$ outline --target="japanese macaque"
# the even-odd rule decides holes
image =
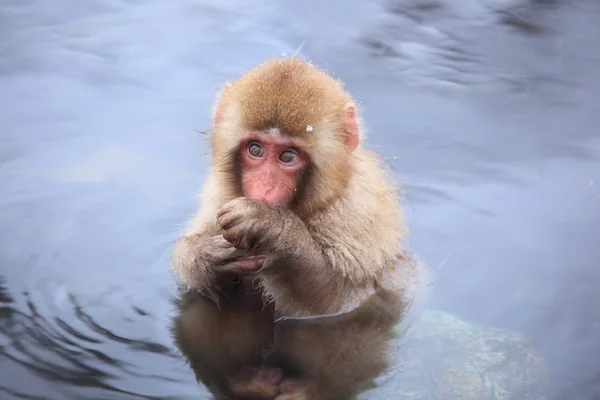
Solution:
[[[175,341],[201,382],[219,399],[333,400],[350,398],[374,386],[374,379],[388,367],[388,341],[407,304],[407,283],[416,271],[415,264],[400,242],[406,233],[396,185],[386,172],[380,157],[363,146],[363,129],[355,102],[339,81],[319,69],[296,58],[276,58],[253,69],[225,86],[216,104],[211,135],[212,163],[201,197],[201,206],[183,237],[177,241],[173,255],[173,270],[180,284],[179,313],[172,324]]]

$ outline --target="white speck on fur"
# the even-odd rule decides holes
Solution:
[[[306,127],[306,131],[309,132],[313,130],[313,127],[311,125],[307,125]]]

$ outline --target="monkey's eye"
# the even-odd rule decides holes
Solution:
[[[250,143],[247,150],[250,155],[257,158],[260,158],[264,155],[264,151],[261,145],[255,142],[251,143]]]
[[[295,152],[290,150],[286,150],[281,153],[279,157],[280,161],[287,164],[288,163],[292,163],[296,162],[299,158],[298,154]]]

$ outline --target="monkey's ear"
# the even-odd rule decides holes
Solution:
[[[223,119],[226,107],[226,99],[228,91],[232,88],[233,84],[232,82],[226,82],[224,86],[221,88],[216,105],[214,110],[213,117],[213,121],[215,125],[219,124]]]
[[[356,107],[350,103],[345,106],[345,122],[344,126],[345,134],[345,145],[347,149],[351,152],[355,150],[359,143],[359,130],[358,123],[356,117]]]

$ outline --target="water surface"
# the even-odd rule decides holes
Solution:
[[[531,336],[562,377],[556,398],[591,399],[600,394],[599,296],[600,174],[600,49],[600,5],[592,1],[499,0],[380,2],[233,1],[63,0],[9,0],[0,5],[0,312],[0,388],[1,398],[52,399],[192,398],[202,391],[172,345],[167,325],[175,309],[170,302],[175,287],[168,270],[170,247],[193,210],[207,163],[207,144],[198,132],[207,128],[215,88],[268,57],[297,51],[342,78],[363,105],[369,128],[368,143],[388,157],[406,189],[413,247],[436,275],[431,305],[477,322],[514,329]]]

